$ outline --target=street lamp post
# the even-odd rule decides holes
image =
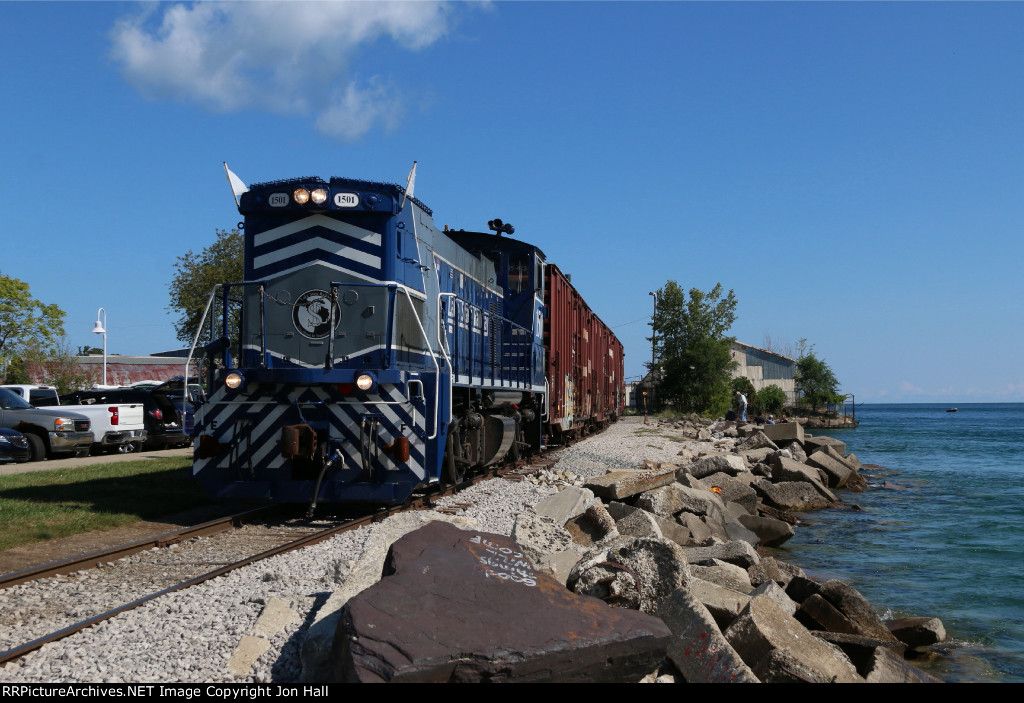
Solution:
[[[649,292],[649,295],[653,296],[652,329],[652,355],[651,370],[649,375],[651,391],[652,391],[652,404],[654,400],[655,376],[655,349],[656,342],[655,319],[657,310],[658,296],[658,292]]]
[[[107,357],[106,350],[107,346],[106,327],[107,318],[105,309],[101,307],[98,309],[96,325],[92,331],[93,333],[102,334],[103,338],[103,385],[107,386]],[[100,318],[102,312],[102,325]]]

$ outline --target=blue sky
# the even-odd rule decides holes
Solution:
[[[247,183],[310,174],[403,182],[414,159],[418,161],[416,195],[433,209],[438,223],[472,230],[499,216],[571,274],[576,287],[626,344],[627,377],[639,375],[649,358],[650,293],[672,278],[686,288],[732,287],[739,302],[733,335],[754,346],[808,339],[859,402],[1024,401],[1024,371],[1013,354],[1024,346],[1021,273],[1024,249],[1024,3],[704,3],[672,2],[236,3],[0,2],[0,197],[3,203],[1,272],[29,282],[36,297],[64,308],[69,345],[100,344],[91,331],[99,306],[108,312],[108,351],[135,355],[177,347],[166,302],[176,256],[211,244],[216,228],[231,228],[239,219],[220,164],[224,160]]]

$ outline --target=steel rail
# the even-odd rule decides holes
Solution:
[[[470,486],[495,477],[505,477],[514,472],[535,471],[552,466],[555,460],[546,457],[547,452],[543,452],[530,461],[521,460],[509,465],[493,467],[457,484],[446,486],[408,501],[402,505],[389,507],[370,514],[349,520],[339,525],[294,540],[145,596],[92,617],[0,653],[0,665],[10,662],[42,647],[112,618],[121,613],[138,607],[159,597],[200,584],[226,574],[234,570],[271,557],[318,543],[341,533],[384,520],[391,515],[413,510],[432,509],[437,498],[454,495]],[[70,562],[82,563],[83,559],[100,554],[108,554],[120,548],[94,553]],[[127,547],[145,543],[152,545],[157,538],[123,546]],[[235,516],[228,516],[222,520],[204,524],[197,527],[228,521]],[[97,561],[110,561],[108,557]],[[79,569],[72,569],[66,574]]]
[[[279,509],[279,506],[266,506],[244,511],[140,540],[124,544],[59,561],[52,562],[16,572],[0,575],[0,589],[9,587],[51,576],[68,574],[121,558],[156,547],[161,548],[170,546],[192,538],[217,534]]]

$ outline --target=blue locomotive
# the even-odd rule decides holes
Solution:
[[[429,208],[399,185],[342,178],[321,179],[315,177],[254,184],[237,202],[244,219],[244,282],[225,282],[212,293],[208,310],[213,342],[206,346],[208,398],[195,413],[194,476],[209,494],[223,498],[263,498],[286,502],[345,502],[402,503],[418,486],[461,480],[466,471],[540,448],[547,407],[545,364],[545,256],[539,248],[510,238],[514,228],[495,219],[487,233],[438,229]]]

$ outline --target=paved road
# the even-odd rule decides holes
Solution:
[[[4,475],[43,470],[73,468],[97,464],[103,464],[146,459],[168,458],[190,456],[192,452],[191,446],[186,448],[162,450],[156,451],[144,451],[139,453],[102,455],[79,458],[72,458],[23,463],[19,464],[14,463],[0,464],[0,475]]]

